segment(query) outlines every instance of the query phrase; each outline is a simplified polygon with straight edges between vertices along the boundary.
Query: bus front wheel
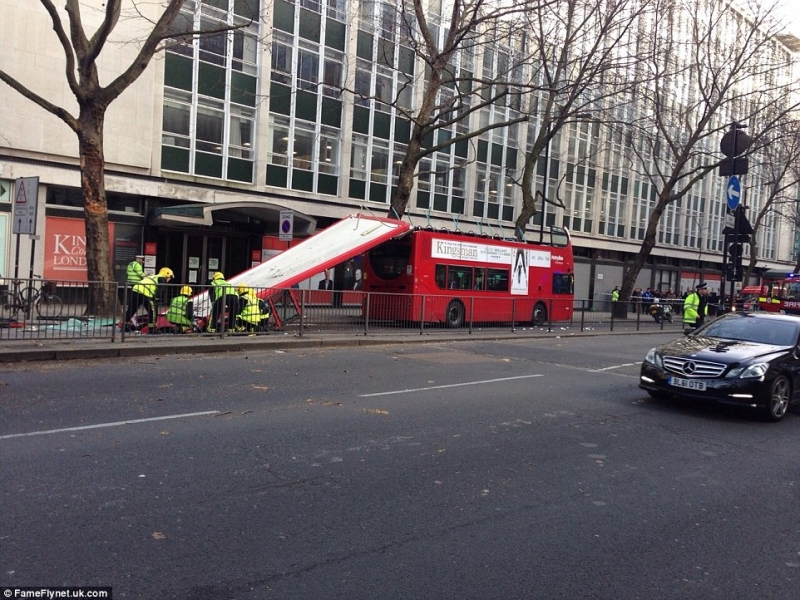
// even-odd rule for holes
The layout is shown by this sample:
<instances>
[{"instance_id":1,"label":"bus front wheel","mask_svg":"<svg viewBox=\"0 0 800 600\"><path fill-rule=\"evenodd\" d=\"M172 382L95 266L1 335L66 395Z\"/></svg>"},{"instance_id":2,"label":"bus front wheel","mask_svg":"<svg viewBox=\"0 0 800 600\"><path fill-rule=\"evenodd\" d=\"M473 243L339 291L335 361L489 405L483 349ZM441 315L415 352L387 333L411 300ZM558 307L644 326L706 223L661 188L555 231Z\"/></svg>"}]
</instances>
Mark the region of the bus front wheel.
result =
<instances>
[{"instance_id":1,"label":"bus front wheel","mask_svg":"<svg viewBox=\"0 0 800 600\"><path fill-rule=\"evenodd\" d=\"M542 326L546 323L547 319L547 310L543 302L537 302L535 306L533 311L532 322L534 326Z\"/></svg>"},{"instance_id":2,"label":"bus front wheel","mask_svg":"<svg viewBox=\"0 0 800 600\"><path fill-rule=\"evenodd\" d=\"M464 322L464 307L462 303L456 300L452 300L448 305L446 315L446 323L449 328L458 328L463 326Z\"/></svg>"}]
</instances>

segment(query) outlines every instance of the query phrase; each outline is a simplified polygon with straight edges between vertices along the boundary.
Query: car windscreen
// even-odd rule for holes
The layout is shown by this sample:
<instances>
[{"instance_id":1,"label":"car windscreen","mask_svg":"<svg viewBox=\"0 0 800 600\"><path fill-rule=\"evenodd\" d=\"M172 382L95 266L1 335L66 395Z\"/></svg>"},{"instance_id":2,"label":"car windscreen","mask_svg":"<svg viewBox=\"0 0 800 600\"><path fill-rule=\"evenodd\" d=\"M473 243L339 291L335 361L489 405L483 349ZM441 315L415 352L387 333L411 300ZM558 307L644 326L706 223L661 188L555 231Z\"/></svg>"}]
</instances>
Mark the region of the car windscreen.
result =
<instances>
[{"instance_id":1,"label":"car windscreen","mask_svg":"<svg viewBox=\"0 0 800 600\"><path fill-rule=\"evenodd\" d=\"M701 330L697 334L707 337L746 341L772 345L791 346L797 343L800 330L800 319L797 324L791 322L745 317L737 317L735 318L723 318L713 322Z\"/></svg>"}]
</instances>

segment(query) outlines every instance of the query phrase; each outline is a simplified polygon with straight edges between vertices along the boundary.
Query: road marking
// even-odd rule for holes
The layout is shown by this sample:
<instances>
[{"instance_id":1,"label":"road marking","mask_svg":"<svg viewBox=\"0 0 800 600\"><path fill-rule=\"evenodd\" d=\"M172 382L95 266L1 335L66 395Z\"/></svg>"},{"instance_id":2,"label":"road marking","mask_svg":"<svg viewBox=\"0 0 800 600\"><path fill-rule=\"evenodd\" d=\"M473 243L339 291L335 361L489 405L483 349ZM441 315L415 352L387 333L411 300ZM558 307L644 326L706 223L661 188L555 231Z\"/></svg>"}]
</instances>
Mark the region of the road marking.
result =
<instances>
[{"instance_id":1,"label":"road marking","mask_svg":"<svg viewBox=\"0 0 800 600\"><path fill-rule=\"evenodd\" d=\"M519 376L504 378L461 383L410 389L398 390L385 392L366 394L362 394L358 397L372 397L407 393L457 387L473 385L477 385L500 382L514 380L541 377L544 375L538 374L531 375Z\"/></svg>"},{"instance_id":2,"label":"road marking","mask_svg":"<svg viewBox=\"0 0 800 600\"><path fill-rule=\"evenodd\" d=\"M616 365L603 368L599 369L593 369L589 372L601 372L627 367L639 365L641 363L626 363L624 364Z\"/></svg>"},{"instance_id":3,"label":"road marking","mask_svg":"<svg viewBox=\"0 0 800 600\"><path fill-rule=\"evenodd\" d=\"M182 418L217 414L219 411L206 411L199 412L148 418L107 423L67 428L40 431L25 433L4 435L0 436L0 440L22 437L53 434L57 433L70 432L101 428L113 427L125 425Z\"/></svg>"}]
</instances>

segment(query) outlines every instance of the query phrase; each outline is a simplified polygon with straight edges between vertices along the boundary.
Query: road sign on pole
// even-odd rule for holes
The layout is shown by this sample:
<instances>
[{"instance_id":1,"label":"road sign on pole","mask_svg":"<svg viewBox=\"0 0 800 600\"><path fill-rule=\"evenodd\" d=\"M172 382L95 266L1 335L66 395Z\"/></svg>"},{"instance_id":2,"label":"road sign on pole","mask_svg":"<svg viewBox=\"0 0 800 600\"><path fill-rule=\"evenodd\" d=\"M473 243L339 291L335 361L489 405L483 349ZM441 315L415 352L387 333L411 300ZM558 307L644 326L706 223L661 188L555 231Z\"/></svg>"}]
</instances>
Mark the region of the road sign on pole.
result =
<instances>
[{"instance_id":1,"label":"road sign on pole","mask_svg":"<svg viewBox=\"0 0 800 600\"><path fill-rule=\"evenodd\" d=\"M291 241L293 238L293 210L280 210L279 237L280 241Z\"/></svg>"},{"instance_id":2,"label":"road sign on pole","mask_svg":"<svg viewBox=\"0 0 800 600\"><path fill-rule=\"evenodd\" d=\"M29 177L16 179L16 187L12 209L12 233L17 234L36 234L38 195L38 177Z\"/></svg>"},{"instance_id":3,"label":"road sign on pole","mask_svg":"<svg viewBox=\"0 0 800 600\"><path fill-rule=\"evenodd\" d=\"M739 178L734 175L729 178L726 187L726 193L727 205L730 210L735 210L739 204L741 196L741 184Z\"/></svg>"}]
</instances>

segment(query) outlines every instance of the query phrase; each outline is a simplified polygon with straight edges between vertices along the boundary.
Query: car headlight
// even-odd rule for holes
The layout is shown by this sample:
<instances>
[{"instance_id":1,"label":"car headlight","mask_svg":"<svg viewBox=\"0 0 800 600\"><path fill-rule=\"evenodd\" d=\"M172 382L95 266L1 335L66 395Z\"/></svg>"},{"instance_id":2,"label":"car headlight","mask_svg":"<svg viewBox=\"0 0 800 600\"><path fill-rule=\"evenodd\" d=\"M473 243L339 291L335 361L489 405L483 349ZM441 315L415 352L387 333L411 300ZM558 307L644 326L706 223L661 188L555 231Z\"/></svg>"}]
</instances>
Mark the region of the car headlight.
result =
<instances>
[{"instance_id":1,"label":"car headlight","mask_svg":"<svg viewBox=\"0 0 800 600\"><path fill-rule=\"evenodd\" d=\"M661 356L658 353L656 348L652 348L647 354L645 358L645 362L652 364L660 368L663 368L663 364Z\"/></svg>"},{"instance_id":2,"label":"car headlight","mask_svg":"<svg viewBox=\"0 0 800 600\"><path fill-rule=\"evenodd\" d=\"M769 367L769 363L756 363L756 364L740 367L733 369L728 373L728 377L749 378L760 378L766 373Z\"/></svg>"}]
</instances>

